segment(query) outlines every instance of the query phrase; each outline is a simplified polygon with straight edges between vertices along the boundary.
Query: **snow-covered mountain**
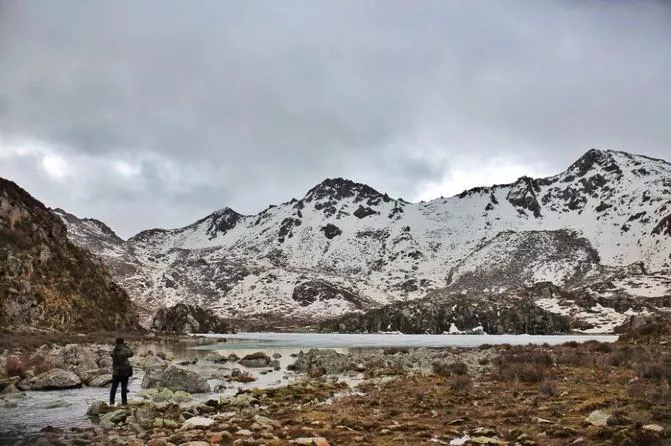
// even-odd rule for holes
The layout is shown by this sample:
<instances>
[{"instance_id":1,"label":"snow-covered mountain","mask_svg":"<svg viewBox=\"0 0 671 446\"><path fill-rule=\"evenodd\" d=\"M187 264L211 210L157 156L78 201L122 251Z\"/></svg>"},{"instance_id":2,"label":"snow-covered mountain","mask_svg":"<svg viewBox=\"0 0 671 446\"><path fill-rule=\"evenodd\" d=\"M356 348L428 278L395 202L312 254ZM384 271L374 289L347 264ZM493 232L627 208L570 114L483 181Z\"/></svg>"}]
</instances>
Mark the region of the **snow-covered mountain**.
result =
<instances>
[{"instance_id":1,"label":"snow-covered mountain","mask_svg":"<svg viewBox=\"0 0 671 446\"><path fill-rule=\"evenodd\" d=\"M393 302L420 298L432 290L447 287L457 292L468 289L495 290L547 281L567 287L597 275L607 266L625 266L640 261L646 270L666 274L671 270L671 163L624 152L590 150L563 173L547 178L535 179L523 177L511 184L474 188L453 197L417 203L394 199L366 185L338 178L325 180L307 192L303 198L272 206L256 215L242 215L229 208L221 209L181 229L148 229L123 242L103 223L89 219L80 219L61 210L54 211L66 223L71 240L101 256L117 280L139 304L152 309L181 302L202 305L228 317L271 313L288 317L323 318L377 307Z\"/></svg>"}]
</instances>

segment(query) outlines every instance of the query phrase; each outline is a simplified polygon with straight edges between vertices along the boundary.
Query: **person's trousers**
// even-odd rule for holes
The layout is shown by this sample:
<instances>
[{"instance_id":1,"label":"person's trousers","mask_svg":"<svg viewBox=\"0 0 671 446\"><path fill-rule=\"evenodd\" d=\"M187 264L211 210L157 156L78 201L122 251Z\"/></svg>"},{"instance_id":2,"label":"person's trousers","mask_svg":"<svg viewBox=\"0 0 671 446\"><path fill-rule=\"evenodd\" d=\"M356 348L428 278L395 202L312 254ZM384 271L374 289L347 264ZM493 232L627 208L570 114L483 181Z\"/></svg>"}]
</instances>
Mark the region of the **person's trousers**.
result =
<instances>
[{"instance_id":1,"label":"person's trousers","mask_svg":"<svg viewBox=\"0 0 671 446\"><path fill-rule=\"evenodd\" d=\"M112 385L110 391L110 405L113 405L115 401L115 397L117 389L119 384L121 385L121 400L123 405L127 404L127 393L129 377L127 376L113 376Z\"/></svg>"}]
</instances>

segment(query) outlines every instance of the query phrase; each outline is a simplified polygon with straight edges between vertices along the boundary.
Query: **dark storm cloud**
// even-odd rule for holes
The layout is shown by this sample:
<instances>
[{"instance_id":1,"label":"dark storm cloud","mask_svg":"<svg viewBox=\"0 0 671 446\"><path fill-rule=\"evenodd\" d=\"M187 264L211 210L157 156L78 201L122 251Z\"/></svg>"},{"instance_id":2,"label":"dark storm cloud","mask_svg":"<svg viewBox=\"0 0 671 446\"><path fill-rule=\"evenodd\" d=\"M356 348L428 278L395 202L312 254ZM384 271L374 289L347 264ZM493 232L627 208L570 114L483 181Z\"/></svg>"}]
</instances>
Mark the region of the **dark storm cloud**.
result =
<instances>
[{"instance_id":1,"label":"dark storm cloud","mask_svg":"<svg viewBox=\"0 0 671 446\"><path fill-rule=\"evenodd\" d=\"M426 184L447 181L465 155L477 159L496 158L550 172L560 171L590 146L617 148L671 159L671 129L667 118L671 100L671 50L671 9L662 1L419 1L197 1L70 1L4 0L0 9L0 135L12 141L38 140L70 168L62 179L40 178L41 154L0 153L0 174L35 187L30 191L51 204L103 218L125 235L148 226L179 226L225 204L248 213L301 194L326 176L349 176L406 199L418 196Z\"/></svg>"}]
</instances>

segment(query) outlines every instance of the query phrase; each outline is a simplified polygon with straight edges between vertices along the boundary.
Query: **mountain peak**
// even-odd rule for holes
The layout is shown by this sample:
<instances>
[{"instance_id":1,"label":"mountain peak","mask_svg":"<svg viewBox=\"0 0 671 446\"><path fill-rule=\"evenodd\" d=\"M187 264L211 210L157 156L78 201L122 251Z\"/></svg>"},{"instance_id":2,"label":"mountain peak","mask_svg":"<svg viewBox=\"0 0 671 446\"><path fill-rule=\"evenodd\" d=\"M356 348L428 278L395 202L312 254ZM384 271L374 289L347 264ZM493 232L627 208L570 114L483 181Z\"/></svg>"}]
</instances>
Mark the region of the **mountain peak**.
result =
<instances>
[{"instance_id":1,"label":"mountain peak","mask_svg":"<svg viewBox=\"0 0 671 446\"><path fill-rule=\"evenodd\" d=\"M346 198L354 197L356 202L366 200L370 200L381 199L386 202L391 200L387 194L382 194L373 188L365 184L355 182L351 180L338 177L339 178L328 178L323 181L309 190L305 197L305 202L318 201L324 198L331 200L339 201Z\"/></svg>"},{"instance_id":2,"label":"mountain peak","mask_svg":"<svg viewBox=\"0 0 671 446\"><path fill-rule=\"evenodd\" d=\"M583 155L569 167L568 171L578 176L583 176L595 168L599 167L607 171L617 171L621 172L621 170L615 155L621 152L616 152L612 150L601 150L592 148ZM631 157L628 153L627 156Z\"/></svg>"}]
</instances>

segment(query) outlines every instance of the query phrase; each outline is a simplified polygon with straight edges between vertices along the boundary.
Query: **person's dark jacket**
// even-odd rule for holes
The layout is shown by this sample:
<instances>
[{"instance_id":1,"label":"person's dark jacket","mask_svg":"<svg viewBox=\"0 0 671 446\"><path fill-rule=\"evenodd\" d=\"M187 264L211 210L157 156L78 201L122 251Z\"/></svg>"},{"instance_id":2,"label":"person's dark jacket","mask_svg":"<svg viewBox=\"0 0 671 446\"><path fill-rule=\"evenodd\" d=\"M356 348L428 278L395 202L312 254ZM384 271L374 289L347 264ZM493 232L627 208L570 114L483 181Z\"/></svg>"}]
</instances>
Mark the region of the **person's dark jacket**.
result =
<instances>
[{"instance_id":1,"label":"person's dark jacket","mask_svg":"<svg viewBox=\"0 0 671 446\"><path fill-rule=\"evenodd\" d=\"M133 357L133 351L124 344L116 344L110 354L113 361L113 376L125 377L129 377L133 375L133 370L128 358Z\"/></svg>"}]
</instances>

